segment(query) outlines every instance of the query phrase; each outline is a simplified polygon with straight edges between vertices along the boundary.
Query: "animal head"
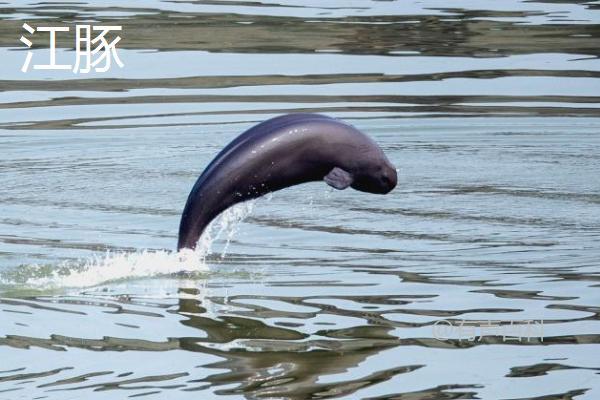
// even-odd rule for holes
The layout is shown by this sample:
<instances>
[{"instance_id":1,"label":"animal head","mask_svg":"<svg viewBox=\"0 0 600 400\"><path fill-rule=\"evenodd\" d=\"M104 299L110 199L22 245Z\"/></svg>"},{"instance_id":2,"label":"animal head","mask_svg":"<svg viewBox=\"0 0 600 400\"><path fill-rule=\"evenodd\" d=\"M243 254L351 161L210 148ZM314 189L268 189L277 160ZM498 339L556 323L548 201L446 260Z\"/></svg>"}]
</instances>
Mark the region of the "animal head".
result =
<instances>
[{"instance_id":1,"label":"animal head","mask_svg":"<svg viewBox=\"0 0 600 400\"><path fill-rule=\"evenodd\" d=\"M397 184L397 172L393 165L385 158L385 162L367 163L353 173L353 183L350 185L353 189L365 192L379 194L386 194L393 190Z\"/></svg>"},{"instance_id":2,"label":"animal head","mask_svg":"<svg viewBox=\"0 0 600 400\"><path fill-rule=\"evenodd\" d=\"M360 157L354 158L352 161L338 167L334 167L324 178L325 182L334 188L342 190L348 187L365 192L379 194L386 194L393 190L397 184L397 173L395 168L387 158L383 152L377 145L370 146L369 151L360 152Z\"/></svg>"}]
</instances>

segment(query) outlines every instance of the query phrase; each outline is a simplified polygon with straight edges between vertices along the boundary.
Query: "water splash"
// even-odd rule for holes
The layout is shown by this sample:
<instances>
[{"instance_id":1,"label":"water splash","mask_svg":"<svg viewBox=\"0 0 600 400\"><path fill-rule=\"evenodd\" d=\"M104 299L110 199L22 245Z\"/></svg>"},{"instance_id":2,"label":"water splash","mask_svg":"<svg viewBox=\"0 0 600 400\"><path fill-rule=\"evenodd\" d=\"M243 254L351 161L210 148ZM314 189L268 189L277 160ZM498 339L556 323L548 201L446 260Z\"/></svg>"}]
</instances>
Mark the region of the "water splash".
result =
<instances>
[{"instance_id":1,"label":"water splash","mask_svg":"<svg viewBox=\"0 0 600 400\"><path fill-rule=\"evenodd\" d=\"M225 239L225 243L221 251L220 258L225 258L227 251L232 240L238 232L240 224L244 219L252 213L255 204L257 200L255 199L240 203L235 205L224 212L209 225L199 240L197 248L201 249L203 263L207 256L212 254L212 244L222 237Z\"/></svg>"},{"instance_id":2,"label":"water splash","mask_svg":"<svg viewBox=\"0 0 600 400\"><path fill-rule=\"evenodd\" d=\"M84 259L64 261L58 264L42 265L37 264L20 266L12 270L0 272L0 285L4 286L36 289L77 288L93 287L105 283L130 279L177 275L181 277L190 278L207 274L210 270L206 258L212 254L213 244L222 238L226 241L220 254L221 259L225 257L231 241L239 230L239 225L253 211L255 200L238 204L226 210L208 226L201 237L195 250L183 249L178 252L165 250L142 250L134 252L107 252L103 254L96 254Z\"/></svg>"}]
</instances>

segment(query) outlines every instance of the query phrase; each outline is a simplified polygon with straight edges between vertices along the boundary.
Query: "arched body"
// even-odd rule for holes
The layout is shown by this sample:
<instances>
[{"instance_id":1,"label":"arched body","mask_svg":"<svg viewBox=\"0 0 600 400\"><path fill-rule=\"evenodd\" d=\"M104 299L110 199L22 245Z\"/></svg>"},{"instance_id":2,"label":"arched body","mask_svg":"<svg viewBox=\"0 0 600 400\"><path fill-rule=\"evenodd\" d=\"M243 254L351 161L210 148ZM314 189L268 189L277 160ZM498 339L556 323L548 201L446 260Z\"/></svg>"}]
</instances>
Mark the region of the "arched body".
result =
<instances>
[{"instance_id":1,"label":"arched body","mask_svg":"<svg viewBox=\"0 0 600 400\"><path fill-rule=\"evenodd\" d=\"M253 127L240 135L224 148L207 167L196 182L189 196L182 215L179 231L178 248L195 248L197 241L208 224L223 211L237 203L294 185L312 181L324 180L330 185L338 189L343 189L350 186L358 190L383 194L387 193L395 187L397 180L396 170L373 140L352 126L336 119L318 114L290 114L268 120Z\"/></svg>"}]
</instances>

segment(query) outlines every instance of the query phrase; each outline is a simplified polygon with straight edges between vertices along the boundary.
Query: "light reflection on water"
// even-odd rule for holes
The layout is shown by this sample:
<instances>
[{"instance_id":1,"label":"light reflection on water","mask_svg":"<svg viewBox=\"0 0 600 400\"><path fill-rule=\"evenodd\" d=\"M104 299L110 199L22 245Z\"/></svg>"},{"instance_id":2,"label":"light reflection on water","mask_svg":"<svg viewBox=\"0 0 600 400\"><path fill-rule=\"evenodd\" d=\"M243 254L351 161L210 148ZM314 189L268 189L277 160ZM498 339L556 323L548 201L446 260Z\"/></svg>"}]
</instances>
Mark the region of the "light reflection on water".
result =
<instances>
[{"instance_id":1,"label":"light reflection on water","mask_svg":"<svg viewBox=\"0 0 600 400\"><path fill-rule=\"evenodd\" d=\"M0 399L86 397L212 398L595 399L600 394L598 354L600 195L597 179L600 172L598 27L600 10L595 2L449 2L350 1L287 1L164 1L83 3L18 1L5 4L0 20L0 300ZM180 272L174 250L180 213L193 181L216 152L244 129L271 116L294 111L323 112L346 119L376 138L399 170L399 188L380 198L354 191L334 192L320 182L292 188L256 202L252 213L213 243L214 251L190 272ZM125 67L104 75L51 71L19 72L25 56L18 43L23 21L39 26L91 21L124 26L120 48ZM476 340L435 338L436 322L487 321L498 323L543 319L543 337L508 342L492 332ZM73 56L69 37L58 38L59 58ZM36 48L34 58L47 59L47 50Z\"/></svg>"}]
</instances>

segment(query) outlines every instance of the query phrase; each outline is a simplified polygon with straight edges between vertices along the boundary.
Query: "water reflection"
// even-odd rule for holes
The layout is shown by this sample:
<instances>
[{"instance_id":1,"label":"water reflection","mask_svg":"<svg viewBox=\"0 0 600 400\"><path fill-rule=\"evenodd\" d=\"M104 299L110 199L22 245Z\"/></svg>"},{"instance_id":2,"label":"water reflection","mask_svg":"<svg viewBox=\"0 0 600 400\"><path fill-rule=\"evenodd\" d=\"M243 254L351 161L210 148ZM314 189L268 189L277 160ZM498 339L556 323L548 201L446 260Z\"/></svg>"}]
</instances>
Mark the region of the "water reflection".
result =
<instances>
[{"instance_id":1,"label":"water reflection","mask_svg":"<svg viewBox=\"0 0 600 400\"><path fill-rule=\"evenodd\" d=\"M211 356L217 360L188 369L180 367L178 372L129 377L133 373L108 370L76 374L76 366L65 366L39 372L29 372L31 366L3 371L0 382L38 381L37 387L47 393L91 389L96 391L119 390L135 390L138 395L147 391L181 390L185 392L209 391L219 395L242 395L248 398L284 397L289 398L328 398L352 394L366 388L425 368L426 364L402 363L378 368L374 373L360 366L376 355L403 348L460 349L491 345L536 347L600 343L600 335L592 334L570 335L549 335L510 343L496 335L486 335L475 340L455 339L441 340L430 337L396 335L394 328L417 330L442 318L453 322L452 316L508 313L520 310L482 309L457 310L407 309L412 303L428 302L436 297L431 295L353 296L324 297L320 296L293 297L244 295L226 297L207 297L195 287L179 288L179 298L176 302L100 292L69 298L52 297L3 300L3 304L23 310L25 306L39 310L38 317L44 318L42 313L60 313L61 325L68 327L78 318L94 315L99 307L106 316L100 325L126 314L140 322L140 326L114 323L134 331L132 338L107 336L96 339L51 334L49 338L7 335L0 342L0 346L18 349L40 349L72 352L77 349L95 352L171 352L181 350L204 355L198 361ZM482 386L457 384L432 387L418 391L397 392L394 396L414 398L448 398L462 392L461 398L476 398L477 391L460 392L453 389L476 389ZM598 368L550 363L541 363L536 365L511 367L505 377L534 377L561 370L582 370L594 373ZM148 320L165 319L167 323L160 323L163 332L150 333L154 340L134 338L139 329L147 330ZM577 319L545 320L545 327L593 319L597 320L597 308L579 308L592 315ZM516 299L567 300L563 298L543 298L537 294L506 290L497 292L502 296ZM188 336L170 337L173 327L167 320L177 315L180 324L189 328ZM434 317L423 323L388 319L398 314ZM361 322L350 327L334 329L335 325L342 325L349 317ZM292 328L278 327L284 321L296 321ZM325 327L322 317L326 317L333 329ZM547 308L560 308L559 304L549 304ZM78 311L70 310L75 305Z\"/></svg>"}]
</instances>

